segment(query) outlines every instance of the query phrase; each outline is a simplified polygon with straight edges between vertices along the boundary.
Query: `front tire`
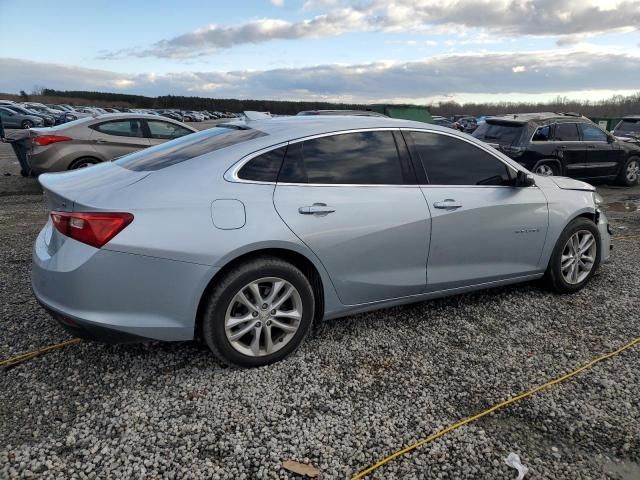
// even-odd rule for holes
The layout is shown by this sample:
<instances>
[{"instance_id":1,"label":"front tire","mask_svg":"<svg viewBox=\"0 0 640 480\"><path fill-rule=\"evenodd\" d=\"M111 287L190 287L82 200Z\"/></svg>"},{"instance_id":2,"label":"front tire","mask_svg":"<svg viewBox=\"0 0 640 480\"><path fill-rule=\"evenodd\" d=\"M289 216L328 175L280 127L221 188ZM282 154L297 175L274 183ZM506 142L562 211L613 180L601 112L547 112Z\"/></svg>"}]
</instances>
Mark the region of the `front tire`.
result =
<instances>
[{"instance_id":1,"label":"front tire","mask_svg":"<svg viewBox=\"0 0 640 480\"><path fill-rule=\"evenodd\" d=\"M545 276L547 285L557 293L573 293L582 289L588 282L599 266L600 260L600 249L601 241L598 229L592 221L586 218L580 217L575 219L564 229L557 242L551 257Z\"/></svg>"},{"instance_id":2,"label":"front tire","mask_svg":"<svg viewBox=\"0 0 640 480\"><path fill-rule=\"evenodd\" d=\"M239 265L224 275L211 293L203 316L201 329L202 337L216 357L228 365L239 367L254 367L266 365L282 360L298 348L309 331L314 318L315 300L312 287L306 276L298 268L276 257L262 257Z\"/></svg>"},{"instance_id":3,"label":"front tire","mask_svg":"<svg viewBox=\"0 0 640 480\"><path fill-rule=\"evenodd\" d=\"M630 157L625 163L619 174L618 181L619 184L625 186L632 186L637 184L640 176L640 157Z\"/></svg>"}]
</instances>

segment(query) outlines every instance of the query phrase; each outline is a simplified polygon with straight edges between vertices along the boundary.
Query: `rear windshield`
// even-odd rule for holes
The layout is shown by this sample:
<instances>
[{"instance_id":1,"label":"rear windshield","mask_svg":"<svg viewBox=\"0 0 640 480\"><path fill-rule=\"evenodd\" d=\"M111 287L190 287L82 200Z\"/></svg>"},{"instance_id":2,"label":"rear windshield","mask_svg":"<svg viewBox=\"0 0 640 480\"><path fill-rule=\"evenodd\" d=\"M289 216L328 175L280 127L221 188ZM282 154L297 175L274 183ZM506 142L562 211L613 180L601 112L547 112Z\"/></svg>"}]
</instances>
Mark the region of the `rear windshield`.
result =
<instances>
[{"instance_id":1,"label":"rear windshield","mask_svg":"<svg viewBox=\"0 0 640 480\"><path fill-rule=\"evenodd\" d=\"M622 120L615 128L614 130L618 131L636 133L640 133L640 120Z\"/></svg>"},{"instance_id":2,"label":"rear windshield","mask_svg":"<svg viewBox=\"0 0 640 480\"><path fill-rule=\"evenodd\" d=\"M476 130L472 134L474 137L489 143L495 143L501 145L516 145L520 140L525 124L513 122L504 122L486 121L485 123L481 123Z\"/></svg>"},{"instance_id":3,"label":"rear windshield","mask_svg":"<svg viewBox=\"0 0 640 480\"><path fill-rule=\"evenodd\" d=\"M135 171L153 171L162 169L211 152L257 138L265 136L265 132L241 126L226 125L212 128L196 133L190 134L168 142L124 156L114 162L120 166Z\"/></svg>"}]
</instances>

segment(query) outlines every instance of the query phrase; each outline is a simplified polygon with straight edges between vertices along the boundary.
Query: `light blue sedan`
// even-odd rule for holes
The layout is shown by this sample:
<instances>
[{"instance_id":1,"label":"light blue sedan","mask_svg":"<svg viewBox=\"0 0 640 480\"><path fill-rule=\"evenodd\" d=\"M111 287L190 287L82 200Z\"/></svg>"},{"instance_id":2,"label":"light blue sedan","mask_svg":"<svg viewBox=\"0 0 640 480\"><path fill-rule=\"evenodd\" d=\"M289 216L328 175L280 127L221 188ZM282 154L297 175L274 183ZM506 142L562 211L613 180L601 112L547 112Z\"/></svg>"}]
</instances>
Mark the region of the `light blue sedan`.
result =
<instances>
[{"instance_id":1,"label":"light blue sedan","mask_svg":"<svg viewBox=\"0 0 640 480\"><path fill-rule=\"evenodd\" d=\"M544 277L552 291L571 293L583 288L601 263L608 260L610 244L607 221L592 185L566 178L534 176L506 156L467 135L433 125L380 117L296 116L237 122L212 128L87 169L39 176L52 214L34 244L32 281L34 294L62 325L78 335L105 341L152 339L175 341L202 338L220 360L235 366L260 366L280 360L298 348L314 321Z\"/></svg>"}]
</instances>

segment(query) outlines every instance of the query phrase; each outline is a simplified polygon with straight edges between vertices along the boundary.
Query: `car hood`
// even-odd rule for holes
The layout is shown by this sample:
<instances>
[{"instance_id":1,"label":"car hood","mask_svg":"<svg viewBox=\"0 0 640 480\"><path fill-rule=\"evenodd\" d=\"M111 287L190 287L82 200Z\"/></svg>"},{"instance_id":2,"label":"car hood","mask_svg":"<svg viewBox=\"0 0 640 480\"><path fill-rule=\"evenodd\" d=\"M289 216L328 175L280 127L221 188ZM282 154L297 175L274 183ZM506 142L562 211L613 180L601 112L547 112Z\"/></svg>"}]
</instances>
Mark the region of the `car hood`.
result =
<instances>
[{"instance_id":1,"label":"car hood","mask_svg":"<svg viewBox=\"0 0 640 480\"><path fill-rule=\"evenodd\" d=\"M578 180L566 177L560 177L554 176L549 178L560 188L567 190L596 191L595 187L585 182Z\"/></svg>"}]
</instances>

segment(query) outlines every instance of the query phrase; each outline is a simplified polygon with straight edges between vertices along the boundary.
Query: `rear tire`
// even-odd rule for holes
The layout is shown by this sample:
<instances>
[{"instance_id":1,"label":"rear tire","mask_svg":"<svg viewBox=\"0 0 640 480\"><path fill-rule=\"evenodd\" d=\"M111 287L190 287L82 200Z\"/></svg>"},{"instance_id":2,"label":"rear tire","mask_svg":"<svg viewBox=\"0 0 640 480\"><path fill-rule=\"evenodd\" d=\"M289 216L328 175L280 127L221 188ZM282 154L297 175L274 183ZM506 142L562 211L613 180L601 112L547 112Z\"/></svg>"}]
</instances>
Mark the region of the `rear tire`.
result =
<instances>
[{"instance_id":1,"label":"rear tire","mask_svg":"<svg viewBox=\"0 0 640 480\"><path fill-rule=\"evenodd\" d=\"M556 163L550 162L545 162L537 165L533 171L533 173L543 176L556 176L560 174L559 168Z\"/></svg>"},{"instance_id":2,"label":"rear tire","mask_svg":"<svg viewBox=\"0 0 640 480\"><path fill-rule=\"evenodd\" d=\"M617 179L617 181L620 185L627 186L632 186L637 184L640 176L640 158L635 156L627 159L627 160L623 166Z\"/></svg>"},{"instance_id":3,"label":"rear tire","mask_svg":"<svg viewBox=\"0 0 640 480\"><path fill-rule=\"evenodd\" d=\"M100 162L96 159L88 157L83 157L73 161L69 167L69 170L73 170L81 168L86 168L96 164Z\"/></svg>"},{"instance_id":4,"label":"rear tire","mask_svg":"<svg viewBox=\"0 0 640 480\"><path fill-rule=\"evenodd\" d=\"M23 129L27 129L35 127L34 126L33 122L29 120L24 120L21 125Z\"/></svg>"},{"instance_id":5,"label":"rear tire","mask_svg":"<svg viewBox=\"0 0 640 480\"><path fill-rule=\"evenodd\" d=\"M283 359L294 352L298 348L309 331L314 318L315 296L309 280L298 268L276 257L262 257L236 266L221 278L211 293L202 318L201 333L204 340L216 357L226 364L237 367L256 367L270 364Z\"/></svg>"},{"instance_id":6,"label":"rear tire","mask_svg":"<svg viewBox=\"0 0 640 480\"><path fill-rule=\"evenodd\" d=\"M545 281L549 288L558 293L573 293L582 289L598 269L600 261L600 249L601 241L598 229L592 221L583 217L579 217L570 222L558 239L550 260L545 276ZM589 243L591 238L594 243Z\"/></svg>"}]
</instances>

